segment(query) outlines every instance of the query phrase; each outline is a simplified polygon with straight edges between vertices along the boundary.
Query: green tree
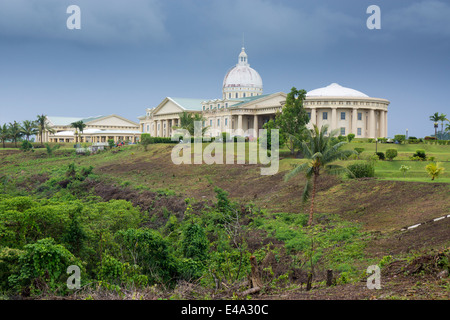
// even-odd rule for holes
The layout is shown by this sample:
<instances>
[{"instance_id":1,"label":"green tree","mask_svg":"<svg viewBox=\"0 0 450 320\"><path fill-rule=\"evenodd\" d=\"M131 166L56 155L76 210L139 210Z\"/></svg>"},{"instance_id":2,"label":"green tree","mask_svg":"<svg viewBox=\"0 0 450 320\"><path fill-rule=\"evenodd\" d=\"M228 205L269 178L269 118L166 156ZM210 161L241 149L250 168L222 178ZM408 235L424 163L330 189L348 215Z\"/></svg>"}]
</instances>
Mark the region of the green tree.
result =
<instances>
[{"instance_id":1,"label":"green tree","mask_svg":"<svg viewBox=\"0 0 450 320\"><path fill-rule=\"evenodd\" d=\"M444 173L444 169L445 168L441 167L440 163L436 163L432 162L433 163L430 163L425 167L426 171L429 175L431 178L431 180L434 180L438 178L440 174Z\"/></svg>"},{"instance_id":2,"label":"green tree","mask_svg":"<svg viewBox=\"0 0 450 320\"><path fill-rule=\"evenodd\" d=\"M283 135L287 146L292 154L295 154L295 149L299 147L299 142L303 140L302 133L303 133L307 123L309 122L309 118L303 106L306 95L306 91L302 89L298 91L294 86L287 96L285 105L283 107L281 112L277 112L275 120L276 127L279 127L281 137Z\"/></svg>"},{"instance_id":3,"label":"green tree","mask_svg":"<svg viewBox=\"0 0 450 320\"><path fill-rule=\"evenodd\" d=\"M441 121L441 139L442 139L444 132L444 122L446 121L450 121L447 119L447 115L446 115L442 113L439 116L439 121Z\"/></svg>"},{"instance_id":4,"label":"green tree","mask_svg":"<svg viewBox=\"0 0 450 320\"><path fill-rule=\"evenodd\" d=\"M438 139L437 137L438 121L442 120L441 119L440 116L438 112L435 113L431 116L429 117L430 121L433 121L434 122L435 134L435 138Z\"/></svg>"},{"instance_id":5,"label":"green tree","mask_svg":"<svg viewBox=\"0 0 450 320\"><path fill-rule=\"evenodd\" d=\"M37 116L36 124L37 126L39 137L40 137L41 145L43 145L43 135L45 131L47 131L52 134L55 133L55 130L51 128L48 124L46 115L42 114Z\"/></svg>"},{"instance_id":6,"label":"green tree","mask_svg":"<svg viewBox=\"0 0 450 320\"><path fill-rule=\"evenodd\" d=\"M311 196L311 202L309 216L308 225L312 224L314 209L314 203L318 179L322 169L325 173L332 174L339 174L343 172L348 172L347 168L334 164L336 160L348 158L350 154L357 154L352 150L341 150L341 147L348 142L343 141L332 145L331 138L337 134L339 130L334 130L327 136L328 125L322 126L320 130L315 124L312 129L306 131L307 135L306 141L301 141L301 150L303 154L308 161L296 167L285 176L285 180L287 181L301 172L305 173L307 180L303 194L303 201L306 202Z\"/></svg>"},{"instance_id":7,"label":"green tree","mask_svg":"<svg viewBox=\"0 0 450 320\"><path fill-rule=\"evenodd\" d=\"M386 158L389 158L387 159L391 160L396 157L397 157L398 153L397 149L387 149L385 154Z\"/></svg>"},{"instance_id":8,"label":"green tree","mask_svg":"<svg viewBox=\"0 0 450 320\"><path fill-rule=\"evenodd\" d=\"M23 136L25 136L27 141L29 141L29 137L37 134L38 133L38 129L36 124L34 121L26 120L25 120L20 127L20 130Z\"/></svg>"},{"instance_id":9,"label":"green tree","mask_svg":"<svg viewBox=\"0 0 450 320\"><path fill-rule=\"evenodd\" d=\"M2 141L3 147L4 149L5 147L5 142L10 138L10 134L8 126L6 124L2 124L4 125L0 127L0 140Z\"/></svg>"},{"instance_id":10,"label":"green tree","mask_svg":"<svg viewBox=\"0 0 450 320\"><path fill-rule=\"evenodd\" d=\"M22 137L22 133L20 129L20 125L15 121L13 123L9 123L9 134L12 141L14 142L15 146L16 148L17 146L17 141Z\"/></svg>"},{"instance_id":11,"label":"green tree","mask_svg":"<svg viewBox=\"0 0 450 320\"><path fill-rule=\"evenodd\" d=\"M191 137L193 137L195 132L195 122L198 121L203 123L205 120L201 114L199 113L190 113L186 111L183 112L179 114L179 118L180 116L179 122L179 126L175 126L172 128L177 129L184 129L188 131ZM207 126L203 127L202 125L202 137L206 131L209 127Z\"/></svg>"},{"instance_id":12,"label":"green tree","mask_svg":"<svg viewBox=\"0 0 450 320\"><path fill-rule=\"evenodd\" d=\"M79 139L81 143L81 136L83 132L86 127L86 125L82 120L71 123L70 126L75 129L76 142L77 144Z\"/></svg>"},{"instance_id":13,"label":"green tree","mask_svg":"<svg viewBox=\"0 0 450 320\"><path fill-rule=\"evenodd\" d=\"M349 143L355 138L355 134L351 133L347 135L347 139Z\"/></svg>"},{"instance_id":14,"label":"green tree","mask_svg":"<svg viewBox=\"0 0 450 320\"><path fill-rule=\"evenodd\" d=\"M146 133L144 133L141 135L141 139L140 144L144 146L145 151L147 151L148 145L153 143L154 141L150 134Z\"/></svg>"}]
</instances>

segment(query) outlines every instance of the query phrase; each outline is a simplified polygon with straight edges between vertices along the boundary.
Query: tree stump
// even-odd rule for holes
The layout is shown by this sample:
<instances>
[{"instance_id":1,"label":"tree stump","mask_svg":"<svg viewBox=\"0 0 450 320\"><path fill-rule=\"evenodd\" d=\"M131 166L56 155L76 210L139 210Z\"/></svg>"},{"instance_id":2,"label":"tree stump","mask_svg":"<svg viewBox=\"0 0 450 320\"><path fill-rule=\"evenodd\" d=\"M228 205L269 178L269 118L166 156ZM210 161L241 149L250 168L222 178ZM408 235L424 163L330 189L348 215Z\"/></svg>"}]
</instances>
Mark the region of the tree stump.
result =
<instances>
[{"instance_id":1,"label":"tree stump","mask_svg":"<svg viewBox=\"0 0 450 320\"><path fill-rule=\"evenodd\" d=\"M262 288L263 286L260 276L260 274L256 259L255 255L250 257L251 270L250 283L253 288Z\"/></svg>"},{"instance_id":2,"label":"tree stump","mask_svg":"<svg viewBox=\"0 0 450 320\"><path fill-rule=\"evenodd\" d=\"M327 270L327 278L326 285L328 286L332 286L333 282L333 270Z\"/></svg>"}]
</instances>

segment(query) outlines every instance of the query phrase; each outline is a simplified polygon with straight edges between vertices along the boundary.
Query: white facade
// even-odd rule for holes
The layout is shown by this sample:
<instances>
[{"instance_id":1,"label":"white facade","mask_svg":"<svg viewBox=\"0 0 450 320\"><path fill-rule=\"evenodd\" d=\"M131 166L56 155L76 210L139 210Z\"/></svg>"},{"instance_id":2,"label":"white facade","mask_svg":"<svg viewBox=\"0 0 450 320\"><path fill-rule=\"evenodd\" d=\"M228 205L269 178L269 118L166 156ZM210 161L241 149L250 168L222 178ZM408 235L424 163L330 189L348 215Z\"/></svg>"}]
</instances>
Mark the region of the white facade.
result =
<instances>
[{"instance_id":1,"label":"white facade","mask_svg":"<svg viewBox=\"0 0 450 320\"><path fill-rule=\"evenodd\" d=\"M243 47L238 59L238 64L228 71L224 79L222 87L222 99L206 100L202 99L166 98L155 108L146 110L146 115L139 118L141 132L149 133L153 136L171 137L173 131L172 127L178 125L179 114L185 111L193 113L201 113L205 120L204 125L210 127L209 134L214 136L230 130L239 130L240 134L246 135L252 138L258 138L258 129L261 129L264 123L274 118L277 112L282 110L287 94L282 92L270 94L263 94L263 82L258 72L251 68L248 63L248 57ZM307 93L304 103L304 107L311 119L309 125L314 124L321 126L327 123L331 130L338 129L338 133L342 135L354 134L358 138L370 138L387 137L387 115L389 100L371 97L359 91L333 83L328 86L312 90Z\"/></svg>"}]
</instances>

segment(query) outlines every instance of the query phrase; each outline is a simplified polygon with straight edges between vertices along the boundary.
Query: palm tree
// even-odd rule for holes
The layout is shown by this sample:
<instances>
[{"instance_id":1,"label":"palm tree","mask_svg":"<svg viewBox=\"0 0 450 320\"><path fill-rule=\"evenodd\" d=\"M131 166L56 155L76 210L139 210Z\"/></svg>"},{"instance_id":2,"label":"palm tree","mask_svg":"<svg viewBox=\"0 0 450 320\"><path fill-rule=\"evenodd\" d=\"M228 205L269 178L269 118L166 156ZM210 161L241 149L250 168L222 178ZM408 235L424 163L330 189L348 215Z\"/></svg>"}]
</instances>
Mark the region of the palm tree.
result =
<instances>
[{"instance_id":1,"label":"palm tree","mask_svg":"<svg viewBox=\"0 0 450 320\"><path fill-rule=\"evenodd\" d=\"M337 135L338 130L334 130L327 136L328 125L322 126L320 130L315 124L312 130L306 130L307 136L306 141L300 141L301 151L308 161L296 167L285 176L285 180L287 181L301 172L305 172L307 180L303 194L303 202L306 202L311 195L311 201L308 225L312 224L314 209L314 203L318 178L320 176L322 168L325 173L334 174L339 174L348 170L341 166L332 163L337 160L345 158L352 154L356 154L356 152L352 150L340 150L340 148L348 142L340 142L336 144L332 144L332 137ZM312 180L312 187L311 184L311 178Z\"/></svg>"},{"instance_id":2,"label":"palm tree","mask_svg":"<svg viewBox=\"0 0 450 320\"><path fill-rule=\"evenodd\" d=\"M440 174L444 173L444 168L440 166L440 163L436 163L432 162L433 163L428 164L425 168L427 172L431 178L431 180L435 180L434 179L439 177Z\"/></svg>"},{"instance_id":3,"label":"palm tree","mask_svg":"<svg viewBox=\"0 0 450 320\"><path fill-rule=\"evenodd\" d=\"M439 119L441 122L441 140L444 132L444 121L450 121L447 119L447 115L446 115L442 113L439 115Z\"/></svg>"},{"instance_id":4,"label":"palm tree","mask_svg":"<svg viewBox=\"0 0 450 320\"><path fill-rule=\"evenodd\" d=\"M78 143L78 136L80 139L80 143L81 141L81 136L86 126L86 124L81 120L79 121L78 121L71 123L71 127L75 128L76 143Z\"/></svg>"},{"instance_id":5,"label":"palm tree","mask_svg":"<svg viewBox=\"0 0 450 320\"><path fill-rule=\"evenodd\" d=\"M9 129L8 127L10 137L14 143L15 145L16 148L17 146L17 140L19 140L22 135L21 131L20 126L15 120L14 123L9 123Z\"/></svg>"},{"instance_id":6,"label":"palm tree","mask_svg":"<svg viewBox=\"0 0 450 320\"><path fill-rule=\"evenodd\" d=\"M29 137L38 133L38 129L36 124L34 121L26 120L25 120L21 126L20 128L21 132L26 138L27 141L29 141Z\"/></svg>"},{"instance_id":7,"label":"palm tree","mask_svg":"<svg viewBox=\"0 0 450 320\"><path fill-rule=\"evenodd\" d=\"M191 137L193 137L195 133L195 121L199 121L203 122L205 120L201 114L197 113L193 114L185 111L179 114L180 119L179 120L179 126L175 126L172 128L177 129L184 129L188 131L190 133ZM208 128L209 127L202 127L202 137Z\"/></svg>"},{"instance_id":8,"label":"palm tree","mask_svg":"<svg viewBox=\"0 0 450 320\"><path fill-rule=\"evenodd\" d=\"M45 131L49 131L51 133L55 133L55 130L48 126L47 121L47 116L43 114L42 115L38 115L37 118L36 123L38 131L40 138L41 145L43 145L43 135Z\"/></svg>"},{"instance_id":9,"label":"palm tree","mask_svg":"<svg viewBox=\"0 0 450 320\"><path fill-rule=\"evenodd\" d=\"M5 148L5 144L6 140L10 138L10 134L8 126L6 124L2 124L4 125L0 127L0 140L2 141L3 147L4 148Z\"/></svg>"},{"instance_id":10,"label":"palm tree","mask_svg":"<svg viewBox=\"0 0 450 320\"><path fill-rule=\"evenodd\" d=\"M438 112L435 113L431 116L429 117L430 121L433 121L434 123L435 133L435 137L437 141L437 135L438 121L440 121L440 117Z\"/></svg>"}]
</instances>

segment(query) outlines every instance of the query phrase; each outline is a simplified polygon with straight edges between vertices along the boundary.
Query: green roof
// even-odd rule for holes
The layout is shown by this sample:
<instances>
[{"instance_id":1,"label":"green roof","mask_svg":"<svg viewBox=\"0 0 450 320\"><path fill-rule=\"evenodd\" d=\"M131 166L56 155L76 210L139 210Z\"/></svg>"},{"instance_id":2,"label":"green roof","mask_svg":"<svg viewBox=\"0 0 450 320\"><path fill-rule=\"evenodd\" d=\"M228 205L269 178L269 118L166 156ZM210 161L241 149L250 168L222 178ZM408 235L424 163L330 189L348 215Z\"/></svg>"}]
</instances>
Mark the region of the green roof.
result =
<instances>
[{"instance_id":1,"label":"green roof","mask_svg":"<svg viewBox=\"0 0 450 320\"><path fill-rule=\"evenodd\" d=\"M250 97L248 97L236 99L237 100L242 102L237 103L229 107L232 108L233 108L247 103L253 101L266 97L272 95L270 94L267 94L263 95L256 96Z\"/></svg>"},{"instance_id":2,"label":"green roof","mask_svg":"<svg viewBox=\"0 0 450 320\"><path fill-rule=\"evenodd\" d=\"M169 97L169 98L181 107L186 110L197 111L202 111L202 102L206 100L202 99L182 98L173 98Z\"/></svg>"}]
</instances>

